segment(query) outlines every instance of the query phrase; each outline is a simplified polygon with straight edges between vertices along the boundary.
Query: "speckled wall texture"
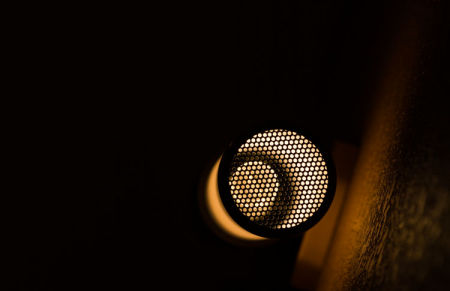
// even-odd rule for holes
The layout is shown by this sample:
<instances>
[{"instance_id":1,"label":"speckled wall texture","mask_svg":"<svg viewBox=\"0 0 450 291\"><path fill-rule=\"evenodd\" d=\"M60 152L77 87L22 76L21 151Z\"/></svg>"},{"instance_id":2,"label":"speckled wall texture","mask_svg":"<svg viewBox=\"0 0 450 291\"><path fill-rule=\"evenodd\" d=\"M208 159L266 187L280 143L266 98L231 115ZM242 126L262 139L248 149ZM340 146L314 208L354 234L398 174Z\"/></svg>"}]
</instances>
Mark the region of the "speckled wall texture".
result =
<instances>
[{"instance_id":1,"label":"speckled wall texture","mask_svg":"<svg viewBox=\"0 0 450 291\"><path fill-rule=\"evenodd\" d=\"M380 65L379 79L374 83L373 96L378 105L374 109L364 138L346 204L320 282L319 290L444 290L450 286L450 161L449 117L450 111L446 101L449 97L450 78L448 72L448 27L445 23L450 15L445 3L438 1L415 1L410 5L406 5L399 11L397 24L392 27L393 41L384 63Z\"/></svg>"}]
</instances>

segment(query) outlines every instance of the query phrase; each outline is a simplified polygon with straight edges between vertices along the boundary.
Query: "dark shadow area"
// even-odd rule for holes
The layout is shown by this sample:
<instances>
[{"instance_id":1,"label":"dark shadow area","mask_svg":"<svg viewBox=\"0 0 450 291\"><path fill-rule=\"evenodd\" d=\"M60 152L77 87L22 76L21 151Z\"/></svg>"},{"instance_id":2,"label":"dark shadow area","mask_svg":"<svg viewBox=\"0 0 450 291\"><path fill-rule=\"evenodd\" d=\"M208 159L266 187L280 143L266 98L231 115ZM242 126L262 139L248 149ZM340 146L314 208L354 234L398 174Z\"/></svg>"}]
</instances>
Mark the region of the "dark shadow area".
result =
<instances>
[{"instance_id":1,"label":"dark shadow area","mask_svg":"<svg viewBox=\"0 0 450 291\"><path fill-rule=\"evenodd\" d=\"M56 16L52 13L26 28L32 53L23 53L35 81L22 84L34 96L53 96L55 101L30 105L30 118L20 136L27 140L18 147L17 164L20 180L8 206L7 239L9 290L159 290L288 290L300 240L285 240L263 247L243 247L230 244L216 236L204 222L198 206L198 184L207 165L218 157L232 138L259 124L283 121L313 133L329 143L338 140L360 146L369 114L373 107L380 66L393 41L397 13L407 4L403 2L317 1L277 3L187 3L153 4L146 7L113 5L62 8ZM436 15L425 22L434 32L423 45L431 47L417 69L420 86L411 116L410 128L402 137L403 145L397 167L408 167L410 175L397 177L396 185L411 185L422 173L436 184L422 184L423 197L423 216L430 217L428 228L438 224L441 232L435 236L437 244L424 244L424 256L413 265L398 256L393 263L388 258L379 265L389 272L389 266L398 265L404 275L393 279L397 285L426 287L426 282L438 279L433 286L440 287L447 272L432 261L449 259L448 228L450 215L446 207L436 218L425 210L448 202L448 153L448 112L443 101L448 98L448 67L441 62L447 61L448 24L444 1L423 1ZM371 270L351 278L350 286L376 288L393 283L387 279L373 283ZM410 196L402 196L392 207L397 208L387 223L389 228L408 214ZM423 166L418 170L405 161L415 156ZM423 266L429 266L425 277L415 276ZM424 285L409 285L410 276ZM396 250L406 247L399 242L392 247Z\"/></svg>"}]
</instances>

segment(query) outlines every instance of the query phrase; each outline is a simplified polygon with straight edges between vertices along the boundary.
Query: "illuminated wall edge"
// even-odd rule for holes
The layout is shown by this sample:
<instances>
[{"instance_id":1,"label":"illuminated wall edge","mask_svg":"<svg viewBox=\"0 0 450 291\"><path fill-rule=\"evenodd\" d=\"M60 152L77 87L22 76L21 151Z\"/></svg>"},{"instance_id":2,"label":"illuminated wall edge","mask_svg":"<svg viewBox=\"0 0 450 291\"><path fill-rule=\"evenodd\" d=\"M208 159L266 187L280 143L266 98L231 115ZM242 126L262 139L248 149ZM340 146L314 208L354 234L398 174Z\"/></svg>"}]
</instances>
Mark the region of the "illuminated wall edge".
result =
<instances>
[{"instance_id":1,"label":"illuminated wall edge","mask_svg":"<svg viewBox=\"0 0 450 291\"><path fill-rule=\"evenodd\" d=\"M269 239L253 234L249 232L237 224L228 213L225 208L220 197L218 185L218 171L221 158L219 158L213 166L207 178L205 188L205 199L207 211L214 224L226 235L237 240L245 242L257 242L268 241Z\"/></svg>"}]
</instances>

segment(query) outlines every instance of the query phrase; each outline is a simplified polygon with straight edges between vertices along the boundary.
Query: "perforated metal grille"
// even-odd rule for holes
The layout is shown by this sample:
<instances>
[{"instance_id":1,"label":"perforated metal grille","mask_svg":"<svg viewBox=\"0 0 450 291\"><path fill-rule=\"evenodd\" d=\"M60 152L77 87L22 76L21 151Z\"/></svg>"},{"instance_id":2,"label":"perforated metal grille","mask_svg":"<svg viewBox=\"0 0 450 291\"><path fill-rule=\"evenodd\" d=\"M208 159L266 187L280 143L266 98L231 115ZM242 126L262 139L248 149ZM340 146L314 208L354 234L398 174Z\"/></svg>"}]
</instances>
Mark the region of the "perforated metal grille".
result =
<instances>
[{"instance_id":1,"label":"perforated metal grille","mask_svg":"<svg viewBox=\"0 0 450 291\"><path fill-rule=\"evenodd\" d=\"M258 133L244 143L238 150L231 163L231 174L228 179L232 197L239 210L252 221L272 229L282 229L295 227L309 219L319 208L325 198L328 186L328 170L322 155L314 144L303 136L292 131L281 129L275 129Z\"/></svg>"}]
</instances>

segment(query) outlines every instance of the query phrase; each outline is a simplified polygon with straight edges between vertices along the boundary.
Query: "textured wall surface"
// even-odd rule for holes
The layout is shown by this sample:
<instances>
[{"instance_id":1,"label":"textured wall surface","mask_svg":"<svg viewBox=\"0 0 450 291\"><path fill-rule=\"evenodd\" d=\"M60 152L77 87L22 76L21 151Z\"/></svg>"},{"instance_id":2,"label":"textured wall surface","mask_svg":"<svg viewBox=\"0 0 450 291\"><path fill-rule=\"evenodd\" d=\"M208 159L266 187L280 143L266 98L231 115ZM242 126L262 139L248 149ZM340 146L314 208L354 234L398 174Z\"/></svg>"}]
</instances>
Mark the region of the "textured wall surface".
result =
<instances>
[{"instance_id":1,"label":"textured wall surface","mask_svg":"<svg viewBox=\"0 0 450 291\"><path fill-rule=\"evenodd\" d=\"M448 32L442 22L448 13L440 3L417 2L398 14L398 25L393 27L395 38L385 63L381 64L380 75L374 90L374 96L379 102L374 110L362 144L347 202L331 251L321 278L320 290L447 290L450 280L450 164L449 111L445 101L449 96L448 60L446 46Z\"/></svg>"}]
</instances>

